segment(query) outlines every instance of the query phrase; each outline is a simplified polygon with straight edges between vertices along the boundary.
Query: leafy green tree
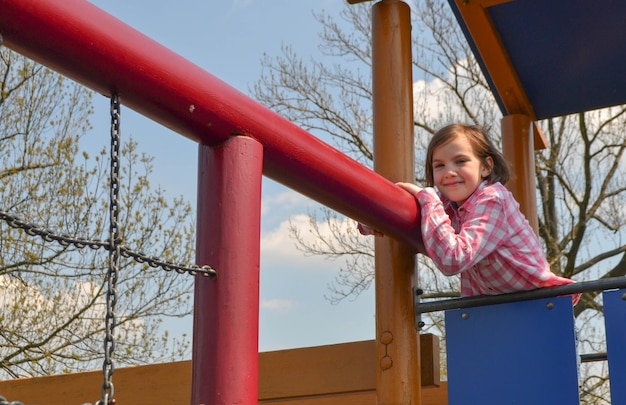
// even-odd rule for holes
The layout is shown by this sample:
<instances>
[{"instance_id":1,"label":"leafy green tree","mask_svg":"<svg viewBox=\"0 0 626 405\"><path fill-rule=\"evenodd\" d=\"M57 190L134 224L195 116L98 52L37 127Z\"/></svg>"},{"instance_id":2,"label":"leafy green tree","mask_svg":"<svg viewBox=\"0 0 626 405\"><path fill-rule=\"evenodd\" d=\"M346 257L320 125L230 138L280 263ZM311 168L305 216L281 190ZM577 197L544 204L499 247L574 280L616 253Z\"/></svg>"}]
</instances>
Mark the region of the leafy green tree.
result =
<instances>
[{"instance_id":1,"label":"leafy green tree","mask_svg":"<svg viewBox=\"0 0 626 405\"><path fill-rule=\"evenodd\" d=\"M102 151L93 156L80 150L80 142L91 130L92 92L10 50L0 48L0 209L25 221L61 234L93 240L106 241L109 237L109 128L103 128ZM101 368L104 357L103 346L105 323L108 259L106 250L47 241L0 222L0 378L38 376ZM167 317L183 317L191 313L192 277L162 270L122 256L117 283L115 312L116 318L114 364L120 366L178 360L189 355L189 343L186 337L172 338L161 324ZM194 230L191 206L180 197L170 200L163 189L153 187L149 180L154 159L139 152L137 143L131 139L121 146L119 220L124 247L174 263L192 263Z\"/></svg>"},{"instance_id":2,"label":"leafy green tree","mask_svg":"<svg viewBox=\"0 0 626 405\"><path fill-rule=\"evenodd\" d=\"M540 121L550 148L536 153L536 165L540 234L553 270L557 274L581 281L626 275L626 250L623 208L625 195L624 163L622 159L625 146L626 106L610 108ZM329 137L334 145L357 160L367 165L372 163L371 70L371 3L346 6L338 20L322 12L316 15L321 27L320 58L305 60L286 45L278 57L265 56L262 61L264 72L252 90L258 100L313 133ZM439 128L451 122L465 122L482 125L496 138L500 133L500 112L479 67L446 0L415 0L410 2L412 12L415 131L416 141L416 182L422 182L424 153L430 136ZM335 284L331 286L329 299L336 301L357 295L369 287L373 280L373 253L371 244L355 232L355 224L331 211L323 209L310 214L310 230L318 238L311 243L295 225L290 229L298 247L307 254L346 259L346 264L339 270ZM583 352L603 351L604 339L596 330L603 308L598 293L585 294L575 310L578 324L582 327ZM419 278L428 298L458 297L458 278L443 278L426 257L420 256ZM606 367L604 363L583 364L584 388L581 401L588 404L607 404ZM443 335L440 314L433 314L430 330Z\"/></svg>"}]
</instances>

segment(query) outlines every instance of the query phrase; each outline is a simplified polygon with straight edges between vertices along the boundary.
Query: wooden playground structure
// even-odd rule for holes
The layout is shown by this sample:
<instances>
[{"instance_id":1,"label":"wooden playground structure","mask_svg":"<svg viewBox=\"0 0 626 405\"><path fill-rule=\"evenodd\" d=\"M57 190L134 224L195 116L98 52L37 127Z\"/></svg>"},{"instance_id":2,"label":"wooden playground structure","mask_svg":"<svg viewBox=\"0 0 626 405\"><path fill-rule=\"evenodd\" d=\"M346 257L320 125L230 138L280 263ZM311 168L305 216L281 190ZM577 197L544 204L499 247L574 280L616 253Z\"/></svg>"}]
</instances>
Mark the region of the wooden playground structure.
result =
<instances>
[{"instance_id":1,"label":"wooden playground structure","mask_svg":"<svg viewBox=\"0 0 626 405\"><path fill-rule=\"evenodd\" d=\"M393 184L399 181L413 181L414 177L410 7L401 0L381 0L372 7L374 171L369 170L165 48L83 0L0 0L0 32L4 45L104 95L119 94L123 104L198 143L198 182L197 265L209 264L218 270L215 279L196 279L192 361L118 369L115 374L116 400L121 404L288 404L403 404L442 405L448 403L448 383L439 381L439 344L436 337L418 333L415 320L415 250L420 250L419 212L413 199ZM393 237L376 240L376 340L265 353L258 353L260 184L263 174L355 220L370 224ZM534 151L548 146L536 120L556 115L625 102L626 88L617 88L618 98L544 111L525 87L512 61L513 50L502 40L497 19L508 17L507 9L526 2L505 0L449 1L473 48L503 112L502 127L503 154L512 165L515 179L508 185L531 224L537 224L534 172ZM101 384L101 372L84 373L0 382L0 394L28 405L77 404L93 400ZM228 230L248 229L246 237ZM227 213L219 211L222 206L230 207ZM221 252L244 252L236 256Z\"/></svg>"},{"instance_id":2,"label":"wooden playground structure","mask_svg":"<svg viewBox=\"0 0 626 405\"><path fill-rule=\"evenodd\" d=\"M259 379L258 402L264 404L302 405L311 404L333 405L354 404L376 404L376 390L374 340L334 345L263 353L259 353ZM115 373L116 402L120 404L190 404L191 361L118 369ZM102 372L93 372L0 382L0 391L7 398L27 398L26 405L35 404L57 405L78 404L93 401L94 393L102 382ZM422 367L423 394L423 404L432 405L447 403L446 383L433 380L439 376L431 374L433 369L439 370L439 358L431 356L438 340L431 335L423 335L422 343L425 348L422 359L429 364Z\"/></svg>"}]
</instances>

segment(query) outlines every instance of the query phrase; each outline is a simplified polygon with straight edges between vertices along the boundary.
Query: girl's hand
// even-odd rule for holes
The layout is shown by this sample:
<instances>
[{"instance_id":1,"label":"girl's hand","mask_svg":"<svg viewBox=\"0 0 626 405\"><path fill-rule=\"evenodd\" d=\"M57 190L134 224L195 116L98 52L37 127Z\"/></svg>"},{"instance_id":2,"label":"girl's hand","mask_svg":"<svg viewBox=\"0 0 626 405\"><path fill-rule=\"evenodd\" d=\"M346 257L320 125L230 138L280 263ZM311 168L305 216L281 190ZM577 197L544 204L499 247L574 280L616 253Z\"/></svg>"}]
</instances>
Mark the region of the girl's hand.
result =
<instances>
[{"instance_id":1,"label":"girl's hand","mask_svg":"<svg viewBox=\"0 0 626 405\"><path fill-rule=\"evenodd\" d=\"M357 228L361 234L366 236L369 235L379 236L383 236L385 235L381 232L367 225L360 223L359 222Z\"/></svg>"},{"instance_id":2,"label":"girl's hand","mask_svg":"<svg viewBox=\"0 0 626 405\"><path fill-rule=\"evenodd\" d=\"M384 236L383 233L367 225L358 222L358 229L361 235L365 235ZM416 196L422 189L422 188L412 183L398 182L396 185L410 193L411 195Z\"/></svg>"},{"instance_id":3,"label":"girl's hand","mask_svg":"<svg viewBox=\"0 0 626 405\"><path fill-rule=\"evenodd\" d=\"M396 184L396 185L410 193L414 196L416 196L422 189L422 187L420 187L412 183L400 182L394 184Z\"/></svg>"}]
</instances>

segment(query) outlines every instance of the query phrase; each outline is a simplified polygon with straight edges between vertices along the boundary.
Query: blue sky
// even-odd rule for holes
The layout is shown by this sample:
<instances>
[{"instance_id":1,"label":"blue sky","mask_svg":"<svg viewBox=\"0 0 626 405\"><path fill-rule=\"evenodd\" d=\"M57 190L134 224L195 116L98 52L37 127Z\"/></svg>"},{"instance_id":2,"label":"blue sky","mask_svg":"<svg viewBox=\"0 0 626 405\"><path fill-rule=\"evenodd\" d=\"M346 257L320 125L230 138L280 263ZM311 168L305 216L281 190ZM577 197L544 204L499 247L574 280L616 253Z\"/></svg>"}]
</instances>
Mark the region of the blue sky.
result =
<instances>
[{"instance_id":1,"label":"blue sky","mask_svg":"<svg viewBox=\"0 0 626 405\"><path fill-rule=\"evenodd\" d=\"M218 1L196 0L92 0L91 2L144 34L196 64L223 81L246 94L261 75L260 61L263 54L278 55L282 45L289 45L305 59L318 55L318 34L322 28L312 15L314 11L323 11L339 20L339 12L347 5L345 0L226 0ZM314 202L265 178L263 188L259 351L266 351L374 339L375 314L373 289L352 300L333 305L324 298L340 264L320 258L306 257L296 250L286 231L288 220L305 225L306 215L317 206ZM183 137L128 110L122 109L122 137L131 136L139 142L139 149L155 157L155 172L151 183L159 185L173 196L182 195L195 206L196 198L197 145ZM108 141L108 99L96 95L93 140L97 149L106 146ZM167 323L173 333L184 332L192 334L191 318ZM103 142L96 141L101 133Z\"/></svg>"}]
</instances>

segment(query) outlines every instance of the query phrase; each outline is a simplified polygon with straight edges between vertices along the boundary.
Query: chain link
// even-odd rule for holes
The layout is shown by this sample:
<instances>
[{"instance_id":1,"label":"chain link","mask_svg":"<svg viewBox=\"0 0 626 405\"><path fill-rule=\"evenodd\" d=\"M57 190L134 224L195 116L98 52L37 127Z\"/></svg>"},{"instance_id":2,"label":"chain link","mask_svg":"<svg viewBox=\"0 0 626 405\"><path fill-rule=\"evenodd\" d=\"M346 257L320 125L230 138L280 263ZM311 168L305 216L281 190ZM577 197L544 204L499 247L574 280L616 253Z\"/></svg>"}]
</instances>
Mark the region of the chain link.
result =
<instances>
[{"instance_id":1,"label":"chain link","mask_svg":"<svg viewBox=\"0 0 626 405\"><path fill-rule=\"evenodd\" d=\"M116 325L115 308L117 297L116 289L118 277L120 257L130 258L139 263L145 263L150 267L155 268L159 267L166 271L174 271L181 274L186 273L193 276L216 277L216 271L211 267L207 265L201 267L196 265L188 266L165 261L136 252L123 245L119 227L119 160L120 138L120 104L118 94L113 94L111 98L111 159L110 182L110 237L108 241L76 237L65 234L60 234L46 228L25 221L16 215L0 210L0 219L8 224L11 228L20 229L30 236L39 236L46 242L56 241L64 247L73 246L80 249L88 247L94 250L104 248L109 252L109 267L107 273L107 283L105 329L104 349L102 397L95 405L111 405L115 404L112 376L114 371L112 356L115 348L114 329ZM8 402L4 397L0 396L0 405L24 405L18 401Z\"/></svg>"},{"instance_id":2,"label":"chain link","mask_svg":"<svg viewBox=\"0 0 626 405\"><path fill-rule=\"evenodd\" d=\"M49 242L55 241L66 248L71 245L81 249L87 247L95 250L101 248L108 250L110 258L119 258L119 256L130 258L139 263L145 263L150 267L155 268L159 267L168 272L173 271L181 274L186 273L193 276L198 275L206 277L216 277L216 271L208 265L203 266L193 265L189 266L161 260L155 257L151 257L139 252L134 251L122 244L123 240L120 236L117 218L119 210L119 168L120 110L119 99L114 95L111 99L111 178L110 213L112 220L110 229L111 239L105 241L76 237L65 234L60 234L46 228L22 220L19 216L0 210L0 219L13 228L22 230L30 236L40 236L44 241Z\"/></svg>"},{"instance_id":3,"label":"chain link","mask_svg":"<svg viewBox=\"0 0 626 405\"><path fill-rule=\"evenodd\" d=\"M112 381L112 376L114 372L114 366L112 358L115 348L114 330L116 325L115 307L117 300L117 283L119 271L120 250L121 238L119 227L119 159L120 137L120 105L118 93L114 93L111 98L110 110L111 118L110 187L110 203L109 207L110 225L109 229L110 233L109 266L107 274L107 281L104 351L103 371L104 379L102 387L102 405L109 405L114 403L114 385Z\"/></svg>"},{"instance_id":4,"label":"chain link","mask_svg":"<svg viewBox=\"0 0 626 405\"><path fill-rule=\"evenodd\" d=\"M15 229L20 229L31 236L40 236L45 242L50 242L54 241L65 247L74 246L80 249L87 247L96 250L102 248L109 251L111 245L108 241L104 241L70 236L66 234L60 234L46 228L25 221L17 215L16 216L0 209L0 220L5 222L11 227ZM139 263L146 263L149 267L156 268L161 268L166 271L174 271L181 274L186 273L190 275L201 275L207 277L213 277L217 274L213 268L207 265L201 267L196 265L184 265L161 260L132 250L124 245L119 245L122 257L130 258Z\"/></svg>"}]
</instances>

